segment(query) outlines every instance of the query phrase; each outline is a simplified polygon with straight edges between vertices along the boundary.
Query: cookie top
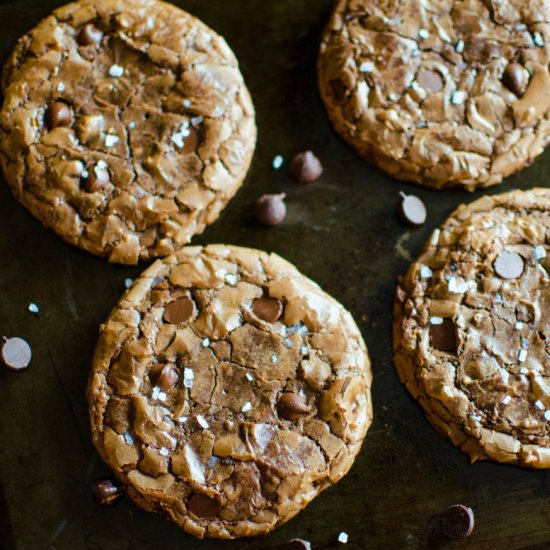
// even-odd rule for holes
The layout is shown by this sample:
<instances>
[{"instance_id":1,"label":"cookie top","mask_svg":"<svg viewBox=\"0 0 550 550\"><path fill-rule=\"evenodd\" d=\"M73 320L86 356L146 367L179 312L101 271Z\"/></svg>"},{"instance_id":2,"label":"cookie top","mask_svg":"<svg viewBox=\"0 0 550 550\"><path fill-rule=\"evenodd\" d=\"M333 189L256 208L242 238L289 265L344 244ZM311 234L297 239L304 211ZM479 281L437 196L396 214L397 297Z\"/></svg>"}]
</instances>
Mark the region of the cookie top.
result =
<instances>
[{"instance_id":1,"label":"cookie top","mask_svg":"<svg viewBox=\"0 0 550 550\"><path fill-rule=\"evenodd\" d=\"M486 197L456 210L440 229L436 229L417 261L413 263L399 285L394 314L394 358L401 380L423 407L431 424L455 445L470 455L472 461L488 459L536 468L550 468L550 189L534 189Z\"/></svg>"},{"instance_id":2,"label":"cookie top","mask_svg":"<svg viewBox=\"0 0 550 550\"><path fill-rule=\"evenodd\" d=\"M370 363L362 337L349 312L281 257L254 250L222 245L188 247L150 266L126 293L101 329L87 395L89 403L93 440L101 456L128 486L128 494L140 507L162 513L194 536L228 538L264 534L295 515L323 490L340 479L351 466L372 419Z\"/></svg>"},{"instance_id":3,"label":"cookie top","mask_svg":"<svg viewBox=\"0 0 550 550\"><path fill-rule=\"evenodd\" d=\"M462 186L470 190L499 183L505 177L522 168L540 154L549 138L550 76L548 69L550 58L550 8L547 2L535 0L513 0L502 2L478 0L423 1L339 0L323 38L319 63L320 90L335 128L362 155L392 177L436 188Z\"/></svg>"},{"instance_id":4,"label":"cookie top","mask_svg":"<svg viewBox=\"0 0 550 550\"><path fill-rule=\"evenodd\" d=\"M20 40L4 68L2 83L4 101L0 116L0 164L14 195L44 224L70 243L116 263L132 264L171 253L215 220L242 182L250 163L256 136L253 106L233 53L223 39L197 19L170 4L153 0L81 0L58 9Z\"/></svg>"}]
</instances>

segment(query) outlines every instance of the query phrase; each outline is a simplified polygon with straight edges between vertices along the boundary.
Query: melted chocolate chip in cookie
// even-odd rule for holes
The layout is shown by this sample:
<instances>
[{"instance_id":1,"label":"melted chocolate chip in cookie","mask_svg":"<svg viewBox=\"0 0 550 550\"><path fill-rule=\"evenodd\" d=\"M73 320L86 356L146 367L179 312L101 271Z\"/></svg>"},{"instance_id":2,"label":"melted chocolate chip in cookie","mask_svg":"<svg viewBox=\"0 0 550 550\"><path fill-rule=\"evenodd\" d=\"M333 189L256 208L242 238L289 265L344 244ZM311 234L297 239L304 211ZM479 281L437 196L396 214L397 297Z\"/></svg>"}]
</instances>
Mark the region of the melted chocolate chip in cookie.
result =
<instances>
[{"instance_id":1,"label":"melted chocolate chip in cookie","mask_svg":"<svg viewBox=\"0 0 550 550\"><path fill-rule=\"evenodd\" d=\"M433 321L430 325L430 340L433 347L440 351L450 352L456 350L456 329L453 320L448 318L444 318L437 323Z\"/></svg>"},{"instance_id":2,"label":"melted chocolate chip in cookie","mask_svg":"<svg viewBox=\"0 0 550 550\"><path fill-rule=\"evenodd\" d=\"M269 323L274 323L281 317L283 310L283 306L281 301L277 299L269 297L261 297L253 300L252 305L252 311L258 318Z\"/></svg>"},{"instance_id":3,"label":"melted chocolate chip in cookie","mask_svg":"<svg viewBox=\"0 0 550 550\"><path fill-rule=\"evenodd\" d=\"M48 107L45 117L46 123L49 130L52 130L57 127L67 127L71 125L73 120L72 110L68 104L62 101L56 101Z\"/></svg>"},{"instance_id":4,"label":"melted chocolate chip in cookie","mask_svg":"<svg viewBox=\"0 0 550 550\"><path fill-rule=\"evenodd\" d=\"M522 275L524 268L524 262L521 256L516 252L505 250L498 255L494 263L495 272L503 279L514 279L518 278Z\"/></svg>"},{"instance_id":5,"label":"melted chocolate chip in cookie","mask_svg":"<svg viewBox=\"0 0 550 550\"><path fill-rule=\"evenodd\" d=\"M158 364L153 366L149 372L149 378L153 386L161 389L162 390L168 390L174 387L177 381L177 375L173 366L167 365Z\"/></svg>"},{"instance_id":6,"label":"melted chocolate chip in cookie","mask_svg":"<svg viewBox=\"0 0 550 550\"><path fill-rule=\"evenodd\" d=\"M191 320L195 314L196 308L194 301L188 297L183 297L172 302L165 307L163 317L166 322L177 325L183 324Z\"/></svg>"},{"instance_id":7,"label":"melted chocolate chip in cookie","mask_svg":"<svg viewBox=\"0 0 550 550\"><path fill-rule=\"evenodd\" d=\"M307 405L301 396L292 392L285 392L279 399L277 406L278 413L284 419L293 421L308 413L311 409Z\"/></svg>"},{"instance_id":8,"label":"melted chocolate chip in cookie","mask_svg":"<svg viewBox=\"0 0 550 550\"><path fill-rule=\"evenodd\" d=\"M190 499L188 503L188 508L192 513L201 518L212 518L217 516L221 510L221 506L218 500L202 493L195 493Z\"/></svg>"},{"instance_id":9,"label":"melted chocolate chip in cookie","mask_svg":"<svg viewBox=\"0 0 550 550\"><path fill-rule=\"evenodd\" d=\"M77 37L77 41L79 45L83 46L87 46L98 45L102 41L103 34L94 24L88 23L82 28Z\"/></svg>"}]
</instances>

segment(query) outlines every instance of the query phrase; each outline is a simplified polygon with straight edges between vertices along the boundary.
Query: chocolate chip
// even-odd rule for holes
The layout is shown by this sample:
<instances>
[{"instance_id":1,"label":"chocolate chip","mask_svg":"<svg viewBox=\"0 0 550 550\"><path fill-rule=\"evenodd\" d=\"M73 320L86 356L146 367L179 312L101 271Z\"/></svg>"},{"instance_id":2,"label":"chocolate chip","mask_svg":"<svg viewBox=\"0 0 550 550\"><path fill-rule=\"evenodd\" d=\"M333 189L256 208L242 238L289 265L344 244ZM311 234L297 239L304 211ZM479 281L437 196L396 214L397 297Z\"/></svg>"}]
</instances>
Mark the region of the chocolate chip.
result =
<instances>
[{"instance_id":1,"label":"chocolate chip","mask_svg":"<svg viewBox=\"0 0 550 550\"><path fill-rule=\"evenodd\" d=\"M322 174L323 168L319 159L311 151L308 151L297 154L291 162L290 167L290 171L294 179L298 182L302 184L310 183L318 179Z\"/></svg>"},{"instance_id":2,"label":"chocolate chip","mask_svg":"<svg viewBox=\"0 0 550 550\"><path fill-rule=\"evenodd\" d=\"M159 388L163 390L168 390L174 387L177 380L177 375L173 366L167 365L157 364L152 367L149 372L149 378L153 386Z\"/></svg>"},{"instance_id":3,"label":"chocolate chip","mask_svg":"<svg viewBox=\"0 0 550 550\"><path fill-rule=\"evenodd\" d=\"M400 200L397 206L397 211L398 215L403 222L410 225L421 225L426 222L427 213L426 208L422 200L413 195L406 195L402 191L400 194Z\"/></svg>"},{"instance_id":4,"label":"chocolate chip","mask_svg":"<svg viewBox=\"0 0 550 550\"><path fill-rule=\"evenodd\" d=\"M163 317L166 322L177 325L185 323L191 320L195 314L196 308L194 301L188 297L183 297L168 304L165 308Z\"/></svg>"},{"instance_id":5,"label":"chocolate chip","mask_svg":"<svg viewBox=\"0 0 550 550\"><path fill-rule=\"evenodd\" d=\"M310 411L310 409L298 394L291 392L285 392L280 397L277 404L277 409L280 416L287 420L296 420Z\"/></svg>"},{"instance_id":6,"label":"chocolate chip","mask_svg":"<svg viewBox=\"0 0 550 550\"><path fill-rule=\"evenodd\" d=\"M217 516L221 509L221 506L217 499L213 498L201 493L195 493L190 499L188 503L188 509L195 515L202 518L211 518Z\"/></svg>"},{"instance_id":7,"label":"chocolate chip","mask_svg":"<svg viewBox=\"0 0 550 550\"><path fill-rule=\"evenodd\" d=\"M514 279L520 277L524 269L524 262L521 256L515 252L505 250L498 255L494 263L494 270L501 278L508 279Z\"/></svg>"},{"instance_id":8,"label":"chocolate chip","mask_svg":"<svg viewBox=\"0 0 550 550\"><path fill-rule=\"evenodd\" d=\"M418 72L416 79L417 81L425 90L436 93L441 91L444 87L444 83L443 79L439 73L435 71L423 69Z\"/></svg>"},{"instance_id":9,"label":"chocolate chip","mask_svg":"<svg viewBox=\"0 0 550 550\"><path fill-rule=\"evenodd\" d=\"M201 142L201 130L191 125L188 129L190 133L184 138L183 145L179 152L184 155L195 153L198 149Z\"/></svg>"},{"instance_id":10,"label":"chocolate chip","mask_svg":"<svg viewBox=\"0 0 550 550\"><path fill-rule=\"evenodd\" d=\"M522 97L526 91L529 79L527 72L524 70L523 66L517 63L508 63L504 71L502 78L503 84L518 97Z\"/></svg>"},{"instance_id":11,"label":"chocolate chip","mask_svg":"<svg viewBox=\"0 0 550 550\"><path fill-rule=\"evenodd\" d=\"M91 23L88 23L82 28L77 37L77 41L79 45L83 46L98 45L101 41L103 34L96 26Z\"/></svg>"},{"instance_id":12,"label":"chocolate chip","mask_svg":"<svg viewBox=\"0 0 550 550\"><path fill-rule=\"evenodd\" d=\"M5 339L1 351L2 359L6 366L14 370L21 370L29 366L32 358L32 352L28 343L20 337L14 337L13 338Z\"/></svg>"},{"instance_id":13,"label":"chocolate chip","mask_svg":"<svg viewBox=\"0 0 550 550\"><path fill-rule=\"evenodd\" d=\"M88 171L86 177L82 177L82 186L86 192L91 193L98 192L104 189L111 181L110 176L109 170L98 165L96 165L92 170Z\"/></svg>"},{"instance_id":14,"label":"chocolate chip","mask_svg":"<svg viewBox=\"0 0 550 550\"><path fill-rule=\"evenodd\" d=\"M280 224L284 219L286 215L286 206L284 201L286 194L267 194L260 197L256 202L254 212L256 219L260 224L268 226L274 226Z\"/></svg>"},{"instance_id":15,"label":"chocolate chip","mask_svg":"<svg viewBox=\"0 0 550 550\"><path fill-rule=\"evenodd\" d=\"M442 517L441 524L443 532L449 539L456 540L462 539L468 537L472 532L474 528L474 515L472 509L469 508L463 505L454 505L446 510Z\"/></svg>"},{"instance_id":16,"label":"chocolate chip","mask_svg":"<svg viewBox=\"0 0 550 550\"><path fill-rule=\"evenodd\" d=\"M448 352L456 350L456 329L453 320L449 318L444 318L440 324L430 324L430 328L429 331L432 347L440 351L444 351Z\"/></svg>"},{"instance_id":17,"label":"chocolate chip","mask_svg":"<svg viewBox=\"0 0 550 550\"><path fill-rule=\"evenodd\" d=\"M66 127L72 125L72 109L64 102L60 101L56 101L48 107L46 114L46 124L49 130L51 130L57 127Z\"/></svg>"},{"instance_id":18,"label":"chocolate chip","mask_svg":"<svg viewBox=\"0 0 550 550\"><path fill-rule=\"evenodd\" d=\"M311 550L311 546L310 542L302 539L292 539L281 547L281 550Z\"/></svg>"},{"instance_id":19,"label":"chocolate chip","mask_svg":"<svg viewBox=\"0 0 550 550\"><path fill-rule=\"evenodd\" d=\"M110 507L117 503L124 493L124 488L116 481L107 477L102 477L95 481L92 486L92 497L95 503L101 506Z\"/></svg>"},{"instance_id":20,"label":"chocolate chip","mask_svg":"<svg viewBox=\"0 0 550 550\"><path fill-rule=\"evenodd\" d=\"M274 323L281 317L283 310L283 306L281 301L277 299L269 297L261 297L253 300L252 305L252 311L260 319L269 323Z\"/></svg>"},{"instance_id":21,"label":"chocolate chip","mask_svg":"<svg viewBox=\"0 0 550 550\"><path fill-rule=\"evenodd\" d=\"M347 94L347 87L341 79L335 79L328 81L332 92L333 97L336 102L342 102L345 98Z\"/></svg>"}]
</instances>

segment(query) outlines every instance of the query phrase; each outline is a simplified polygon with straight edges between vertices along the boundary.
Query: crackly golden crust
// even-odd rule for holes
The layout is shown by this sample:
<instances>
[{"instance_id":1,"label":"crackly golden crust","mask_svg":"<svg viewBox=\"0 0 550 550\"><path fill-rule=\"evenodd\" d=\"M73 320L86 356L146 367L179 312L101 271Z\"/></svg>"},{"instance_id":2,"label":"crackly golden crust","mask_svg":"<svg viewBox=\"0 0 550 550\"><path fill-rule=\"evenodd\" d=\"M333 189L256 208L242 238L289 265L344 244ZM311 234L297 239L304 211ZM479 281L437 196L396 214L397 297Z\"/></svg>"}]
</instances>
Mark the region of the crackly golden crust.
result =
<instances>
[{"instance_id":1,"label":"crackly golden crust","mask_svg":"<svg viewBox=\"0 0 550 550\"><path fill-rule=\"evenodd\" d=\"M87 394L94 443L103 459L129 487L129 495L138 505L164 514L188 532L200 537L231 538L264 534L294 516L324 489L336 482L350 469L372 419L371 388L372 374L365 344L349 312L278 255L225 245L211 245L207 247L188 247L152 265L128 290L101 329ZM280 319L270 322L256 316L252 301L266 295L279 300L283 307ZM166 321L167 306L177 300L195 303L192 319L177 326ZM281 395L299 395L306 409L290 421L280 410ZM202 517L193 511L191 500L196 494L210 496L219 508L213 517ZM177 374L167 390L153 387L149 372L160 365Z\"/></svg>"},{"instance_id":2,"label":"crackly golden crust","mask_svg":"<svg viewBox=\"0 0 550 550\"><path fill-rule=\"evenodd\" d=\"M487 197L457 209L432 237L400 283L394 309L394 360L401 380L423 407L430 422L438 431L474 460L490 459L534 468L550 468L550 189L534 189ZM456 332L456 350L438 351L430 335L430 327L445 318L453 320ZM503 279L495 268L495 261L503 252L520 254L524 269L519 277Z\"/></svg>"},{"instance_id":3,"label":"crackly golden crust","mask_svg":"<svg viewBox=\"0 0 550 550\"><path fill-rule=\"evenodd\" d=\"M44 224L68 242L113 262L132 264L173 252L213 221L240 186L250 164L256 137L253 106L234 55L224 40L200 21L170 4L154 0L82 0L57 9L20 40L5 67L2 82L4 101L0 117L0 164L15 196ZM64 101L73 111L72 125L48 130L46 111L54 101ZM96 168L106 167L111 181L102 189L88 192L83 184L84 174L92 174ZM98 47L79 44L79 32L90 22L104 34ZM183 147L189 127L200 135L198 150L186 151Z\"/></svg>"},{"instance_id":4,"label":"crackly golden crust","mask_svg":"<svg viewBox=\"0 0 550 550\"><path fill-rule=\"evenodd\" d=\"M550 2L535 0L486 1L482 0L423 1L413 0L339 0L323 37L319 62L319 86L330 118L336 129L359 153L392 177L436 188L462 186L470 190L500 183L503 178L523 168L542 152L550 137L550 76L548 69L550 58ZM503 75L509 62L523 67L519 73L530 82L524 95L514 93L502 83ZM423 85L422 71L432 72L431 85Z\"/></svg>"}]
</instances>

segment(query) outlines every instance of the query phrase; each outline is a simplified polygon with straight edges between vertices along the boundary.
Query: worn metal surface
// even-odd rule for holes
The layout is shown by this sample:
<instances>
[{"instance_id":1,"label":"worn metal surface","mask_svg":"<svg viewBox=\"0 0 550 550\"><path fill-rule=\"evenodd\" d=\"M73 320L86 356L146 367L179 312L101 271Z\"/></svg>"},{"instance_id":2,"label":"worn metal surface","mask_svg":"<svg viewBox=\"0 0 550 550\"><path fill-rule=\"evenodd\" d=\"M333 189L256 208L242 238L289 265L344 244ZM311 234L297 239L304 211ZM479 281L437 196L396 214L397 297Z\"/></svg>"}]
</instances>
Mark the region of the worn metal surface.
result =
<instances>
[{"instance_id":1,"label":"worn metal surface","mask_svg":"<svg viewBox=\"0 0 550 550\"><path fill-rule=\"evenodd\" d=\"M70 247L41 226L11 196L4 182L0 182L0 335L26 337L35 353L31 368L20 374L0 368L0 547L9 550L43 549L166 550L186 548L270 549L297 535L311 540L316 548L337 546L336 538L341 530L349 534L348 548L430 548L446 546L439 532L439 512L458 501L470 505L476 513L476 528L470 540L455 545L462 548L550 548L550 474L487 463L469 465L466 457L437 436L397 378L391 359L391 308L397 275L405 270L407 254L414 256L430 233L460 202L474 200L480 193L430 191L391 181L360 160L331 130L316 90L315 62L320 34L333 0L181 0L176 2L223 34L238 55L258 111L259 141L254 163L243 188L218 221L196 243L225 242L277 251L351 309L363 332L373 359L375 420L357 462L346 479L317 498L303 513L267 538L237 542L196 541L157 515L145 513L126 501L111 510L95 507L89 496L89 480L107 472L91 446L84 391L98 326L124 290L124 279L137 276L141 268L115 267ZM1 56L3 61L18 38L61 2L39 0L0 4ZM288 158L302 148L313 148L323 160L326 172L319 182L304 188L292 183L285 168L274 172L270 162L277 152ZM259 194L284 190L288 196L289 214L284 225L271 229L259 229L250 218L251 204ZM393 209L399 189L419 194L429 206L429 221L424 227L408 232L396 220ZM529 168L488 193L549 184L550 151ZM41 307L38 316L26 310L31 301Z\"/></svg>"}]
</instances>

